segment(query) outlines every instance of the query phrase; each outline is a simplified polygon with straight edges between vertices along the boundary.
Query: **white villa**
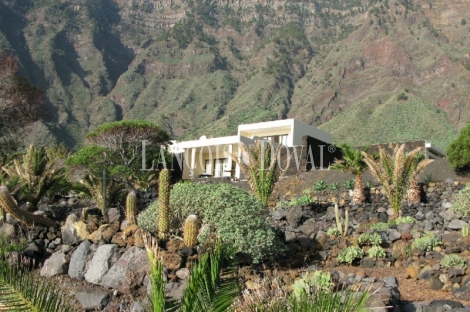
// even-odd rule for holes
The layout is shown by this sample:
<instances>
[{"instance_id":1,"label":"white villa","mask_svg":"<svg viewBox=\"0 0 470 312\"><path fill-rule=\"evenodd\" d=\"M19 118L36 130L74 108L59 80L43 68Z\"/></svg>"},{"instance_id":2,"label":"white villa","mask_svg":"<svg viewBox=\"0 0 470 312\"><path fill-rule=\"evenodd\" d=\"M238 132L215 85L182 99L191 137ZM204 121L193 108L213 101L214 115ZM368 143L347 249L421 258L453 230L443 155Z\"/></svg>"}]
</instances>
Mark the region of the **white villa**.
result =
<instances>
[{"instance_id":1,"label":"white villa","mask_svg":"<svg viewBox=\"0 0 470 312\"><path fill-rule=\"evenodd\" d=\"M294 119L288 119L265 122L239 125L237 135L224 137L210 138L203 136L196 140L178 142L174 140L170 148L170 153L183 155L182 162L182 179L191 179L203 177L230 177L236 179L243 179L243 176L238 165L228 156L228 153L238 156L238 144L242 142L248 145L254 142L256 138L268 140L275 143L280 143L288 147L299 146L303 144L303 137L308 136L327 145L332 144L332 135L316 128Z\"/></svg>"}]
</instances>

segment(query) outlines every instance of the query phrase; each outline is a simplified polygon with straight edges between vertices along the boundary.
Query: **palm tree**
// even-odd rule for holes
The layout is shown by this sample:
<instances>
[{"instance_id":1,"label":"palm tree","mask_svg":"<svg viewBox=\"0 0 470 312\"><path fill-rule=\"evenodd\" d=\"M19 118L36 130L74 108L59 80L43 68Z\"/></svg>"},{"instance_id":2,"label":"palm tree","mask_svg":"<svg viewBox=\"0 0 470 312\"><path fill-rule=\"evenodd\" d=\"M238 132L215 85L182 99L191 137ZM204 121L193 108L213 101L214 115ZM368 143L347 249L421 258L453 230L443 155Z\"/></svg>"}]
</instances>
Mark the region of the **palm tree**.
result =
<instances>
[{"instance_id":1,"label":"palm tree","mask_svg":"<svg viewBox=\"0 0 470 312\"><path fill-rule=\"evenodd\" d=\"M416 172L410 184L410 188L409 188L407 196L408 196L408 201L411 203L417 204L421 202L421 193L419 185L417 180L417 176L419 173L424 167L422 167L419 169L421 170ZM414 165L415 166L417 167L420 162L424 159L424 155L425 154L421 153L417 155L416 154Z\"/></svg>"},{"instance_id":2,"label":"palm tree","mask_svg":"<svg viewBox=\"0 0 470 312\"><path fill-rule=\"evenodd\" d=\"M385 150L379 146L379 160L376 161L373 156L363 152L364 160L368 166L371 172L381 184L389 200L390 204L395 212L395 217L399 216L402 203L406 196L410 186L415 180L417 174L433 160L423 159L419 160L419 156L421 148L417 148L408 153L404 152L405 146L403 143L402 146L396 145L392 155L387 154Z\"/></svg>"},{"instance_id":3,"label":"palm tree","mask_svg":"<svg viewBox=\"0 0 470 312\"><path fill-rule=\"evenodd\" d=\"M44 147L37 149L31 144L25 154L19 159L14 159L12 163L2 167L3 171L7 173L10 180L17 180L18 183L13 191L14 193L18 193L19 200L29 202L32 210L37 210L36 205L49 190L61 179L65 176L65 167L64 160L67 156L67 150L62 146L56 147L52 147L48 149Z\"/></svg>"},{"instance_id":4,"label":"palm tree","mask_svg":"<svg viewBox=\"0 0 470 312\"><path fill-rule=\"evenodd\" d=\"M254 195L266 206L268 206L269 200L275 185L275 184L283 173L279 165L278 158L280 157L281 145L280 143L272 154L272 143L258 140L254 140L256 141L248 147L242 142L239 143L240 158L233 154L229 153L228 154L239 166L247 181Z\"/></svg>"},{"instance_id":5,"label":"palm tree","mask_svg":"<svg viewBox=\"0 0 470 312\"><path fill-rule=\"evenodd\" d=\"M355 175L355 182L352 199L352 203L357 204L363 203L365 199L364 191L362 181L362 173L368 168L366 163L364 161L364 157L361 150L351 147L345 143L341 147L343 156L342 159L336 160L334 164L330 167L334 169L339 169L345 172L349 172ZM364 150L366 153L367 149Z\"/></svg>"}]
</instances>

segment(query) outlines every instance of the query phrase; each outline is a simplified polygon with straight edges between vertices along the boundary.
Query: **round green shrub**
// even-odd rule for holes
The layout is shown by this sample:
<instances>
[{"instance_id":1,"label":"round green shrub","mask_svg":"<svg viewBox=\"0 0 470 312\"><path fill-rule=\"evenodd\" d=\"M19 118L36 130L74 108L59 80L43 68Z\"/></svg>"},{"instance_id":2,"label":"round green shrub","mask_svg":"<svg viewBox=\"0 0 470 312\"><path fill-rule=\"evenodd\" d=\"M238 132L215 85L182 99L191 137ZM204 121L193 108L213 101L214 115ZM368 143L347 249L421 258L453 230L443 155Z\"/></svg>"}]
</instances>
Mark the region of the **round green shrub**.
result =
<instances>
[{"instance_id":1,"label":"round green shrub","mask_svg":"<svg viewBox=\"0 0 470 312\"><path fill-rule=\"evenodd\" d=\"M458 171L462 171L470 168L470 121L467 126L461 130L460 134L448 147L446 151L448 159L453 168Z\"/></svg>"},{"instance_id":2,"label":"round green shrub","mask_svg":"<svg viewBox=\"0 0 470 312\"><path fill-rule=\"evenodd\" d=\"M156 233L158 229L158 201L153 201L146 209L138 214L137 218L137 222L138 226L150 232L151 233Z\"/></svg>"},{"instance_id":3,"label":"round green shrub","mask_svg":"<svg viewBox=\"0 0 470 312\"><path fill-rule=\"evenodd\" d=\"M179 228L186 217L191 214L196 214L202 219L203 225L198 238L203 243L215 236L234 247L235 252L243 252L252 256L255 262L268 255L272 254L277 250L278 242L275 234L267 220L268 212L257 199L240 188L227 183L213 184L179 183L173 187L170 198L171 224Z\"/></svg>"},{"instance_id":4,"label":"round green shrub","mask_svg":"<svg viewBox=\"0 0 470 312\"><path fill-rule=\"evenodd\" d=\"M470 216L470 183L468 183L465 188L464 188L458 192L455 196L455 198L452 203L452 208L459 216L466 217Z\"/></svg>"}]
</instances>

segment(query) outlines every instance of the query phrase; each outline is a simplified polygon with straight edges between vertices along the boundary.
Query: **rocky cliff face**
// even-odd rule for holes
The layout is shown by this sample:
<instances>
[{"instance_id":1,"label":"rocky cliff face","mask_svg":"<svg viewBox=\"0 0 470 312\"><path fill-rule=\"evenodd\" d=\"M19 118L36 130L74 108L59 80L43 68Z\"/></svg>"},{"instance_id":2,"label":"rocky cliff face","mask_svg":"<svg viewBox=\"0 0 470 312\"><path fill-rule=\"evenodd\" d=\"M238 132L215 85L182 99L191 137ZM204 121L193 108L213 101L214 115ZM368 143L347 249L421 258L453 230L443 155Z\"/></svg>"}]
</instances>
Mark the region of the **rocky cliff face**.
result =
<instances>
[{"instance_id":1,"label":"rocky cliff face","mask_svg":"<svg viewBox=\"0 0 470 312\"><path fill-rule=\"evenodd\" d=\"M177 138L187 138L202 135L228 135L241 123L287 118L296 118L333 132L336 141L355 144L424 139L445 147L470 119L468 107L470 72L469 29L470 13L468 1L417 0L383 1L275 1L128 1L98 0L60 1L46 0L35 2L23 2L3 1L0 5L0 47L16 54L23 67L23 74L35 84L45 89L55 116L53 120L34 125L30 140L37 140L38 133L42 142L65 141L70 147L79 143L86 131L104 122L126 118L146 118L161 124Z\"/></svg>"}]
</instances>

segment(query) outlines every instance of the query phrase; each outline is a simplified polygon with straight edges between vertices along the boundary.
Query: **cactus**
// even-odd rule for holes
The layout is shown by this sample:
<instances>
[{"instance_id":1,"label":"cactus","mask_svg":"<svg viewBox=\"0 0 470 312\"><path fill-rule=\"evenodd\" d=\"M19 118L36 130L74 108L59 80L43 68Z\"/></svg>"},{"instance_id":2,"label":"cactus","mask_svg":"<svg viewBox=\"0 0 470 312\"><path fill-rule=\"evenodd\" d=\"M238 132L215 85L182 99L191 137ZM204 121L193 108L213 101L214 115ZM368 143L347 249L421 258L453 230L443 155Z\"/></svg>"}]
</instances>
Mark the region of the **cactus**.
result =
<instances>
[{"instance_id":1,"label":"cactus","mask_svg":"<svg viewBox=\"0 0 470 312\"><path fill-rule=\"evenodd\" d=\"M137 224L136 217L136 192L132 191L128 193L126 200L126 220L131 224Z\"/></svg>"},{"instance_id":2,"label":"cactus","mask_svg":"<svg viewBox=\"0 0 470 312\"><path fill-rule=\"evenodd\" d=\"M163 169L160 173L159 178L158 213L158 234L159 238L163 239L167 237L169 229L169 213L170 191L170 171L167 169Z\"/></svg>"},{"instance_id":3,"label":"cactus","mask_svg":"<svg viewBox=\"0 0 470 312\"><path fill-rule=\"evenodd\" d=\"M189 247L193 247L196 246L197 242L198 228L198 220L196 215L189 215L185 221L183 229L183 238L185 245Z\"/></svg>"},{"instance_id":4,"label":"cactus","mask_svg":"<svg viewBox=\"0 0 470 312\"><path fill-rule=\"evenodd\" d=\"M21 222L25 224L30 226L35 225L44 225L44 226L57 228L58 224L54 221L41 216L35 215L28 212L19 208L15 200L11 194L6 186L0 186L0 205L3 210L11 214L15 218Z\"/></svg>"},{"instance_id":5,"label":"cactus","mask_svg":"<svg viewBox=\"0 0 470 312\"><path fill-rule=\"evenodd\" d=\"M335 204L335 215L337 228L341 235L343 236L347 236L348 232L349 222L348 210L345 210L344 229L343 228L342 222L343 220L339 215L339 213L338 204Z\"/></svg>"}]
</instances>

